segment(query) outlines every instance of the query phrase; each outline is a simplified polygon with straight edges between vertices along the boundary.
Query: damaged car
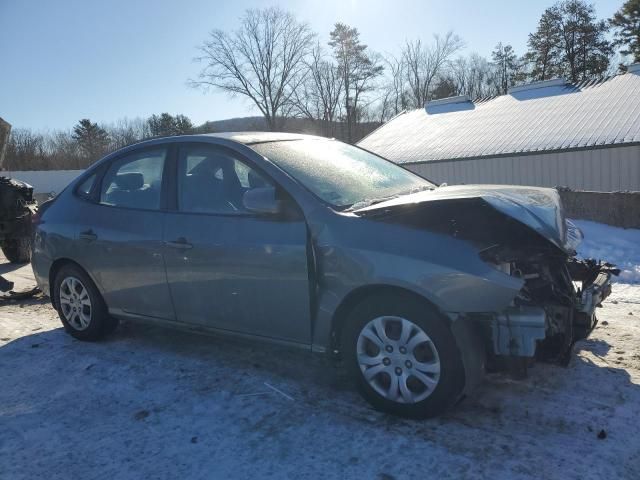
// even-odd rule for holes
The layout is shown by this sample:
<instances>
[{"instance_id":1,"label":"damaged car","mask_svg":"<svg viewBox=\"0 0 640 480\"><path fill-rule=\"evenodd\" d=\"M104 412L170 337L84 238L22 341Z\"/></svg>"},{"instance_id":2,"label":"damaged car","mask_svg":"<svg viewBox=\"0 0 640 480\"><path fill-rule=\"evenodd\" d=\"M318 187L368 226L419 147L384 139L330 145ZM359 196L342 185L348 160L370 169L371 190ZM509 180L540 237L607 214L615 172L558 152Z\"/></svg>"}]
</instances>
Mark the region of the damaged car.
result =
<instances>
[{"instance_id":1,"label":"damaged car","mask_svg":"<svg viewBox=\"0 0 640 480\"><path fill-rule=\"evenodd\" d=\"M522 372L533 359L567 363L574 343L588 335L597 323L595 311L611 290L612 265L575 259L581 232L565 220L559 196L554 189L510 186L438 186L368 151L333 140L303 135L271 133L231 133L183 136L149 140L112 153L91 167L53 200L43 204L35 221L32 267L41 290L48 292L66 330L80 340L98 340L115 329L119 320L142 321L262 340L327 354L348 370L355 385L374 408L409 417L434 416L451 406L478 385L487 369L509 368Z\"/></svg>"}]
</instances>

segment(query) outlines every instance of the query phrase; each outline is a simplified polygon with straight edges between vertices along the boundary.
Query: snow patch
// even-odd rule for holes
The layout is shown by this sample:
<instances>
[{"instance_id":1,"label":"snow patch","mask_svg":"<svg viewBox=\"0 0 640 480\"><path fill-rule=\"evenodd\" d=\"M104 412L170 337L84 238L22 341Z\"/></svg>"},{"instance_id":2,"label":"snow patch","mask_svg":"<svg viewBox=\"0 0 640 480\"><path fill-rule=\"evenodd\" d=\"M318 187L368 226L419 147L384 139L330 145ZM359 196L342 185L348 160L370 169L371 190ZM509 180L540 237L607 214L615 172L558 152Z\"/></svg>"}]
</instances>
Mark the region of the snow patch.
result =
<instances>
[{"instance_id":1,"label":"snow patch","mask_svg":"<svg viewBox=\"0 0 640 480\"><path fill-rule=\"evenodd\" d=\"M640 284L640 229L624 229L586 220L570 220L583 231L585 237L582 243L578 248L578 256L582 258L592 258L609 262L614 264L621 269L621 274L613 280L620 283Z\"/></svg>"}]
</instances>

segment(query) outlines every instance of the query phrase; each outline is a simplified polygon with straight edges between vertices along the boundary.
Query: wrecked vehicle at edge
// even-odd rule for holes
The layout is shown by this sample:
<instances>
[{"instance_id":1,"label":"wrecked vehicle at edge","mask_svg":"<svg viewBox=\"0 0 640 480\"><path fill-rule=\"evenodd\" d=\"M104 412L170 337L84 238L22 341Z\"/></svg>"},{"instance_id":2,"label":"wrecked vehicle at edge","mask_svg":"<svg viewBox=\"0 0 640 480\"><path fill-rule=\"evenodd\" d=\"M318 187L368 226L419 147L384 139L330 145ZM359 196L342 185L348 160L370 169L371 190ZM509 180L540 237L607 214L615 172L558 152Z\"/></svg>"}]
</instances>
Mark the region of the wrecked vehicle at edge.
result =
<instances>
[{"instance_id":1,"label":"wrecked vehicle at edge","mask_svg":"<svg viewBox=\"0 0 640 480\"><path fill-rule=\"evenodd\" d=\"M140 320L273 341L326 353L343 362L363 396L378 409L416 418L438 414L472 389L488 368L514 367L521 372L532 358L567 363L574 342L589 335L596 323L595 310L611 291L612 265L575 259L575 249L582 233L565 220L557 191L544 188L500 186L438 186L368 151L336 141L301 135L269 133L235 133L162 138L133 145L111 154L90 168L55 199L43 205L34 236L33 270L41 290L49 293L67 332L83 340L97 339L115 329L119 319Z\"/></svg>"}]
</instances>

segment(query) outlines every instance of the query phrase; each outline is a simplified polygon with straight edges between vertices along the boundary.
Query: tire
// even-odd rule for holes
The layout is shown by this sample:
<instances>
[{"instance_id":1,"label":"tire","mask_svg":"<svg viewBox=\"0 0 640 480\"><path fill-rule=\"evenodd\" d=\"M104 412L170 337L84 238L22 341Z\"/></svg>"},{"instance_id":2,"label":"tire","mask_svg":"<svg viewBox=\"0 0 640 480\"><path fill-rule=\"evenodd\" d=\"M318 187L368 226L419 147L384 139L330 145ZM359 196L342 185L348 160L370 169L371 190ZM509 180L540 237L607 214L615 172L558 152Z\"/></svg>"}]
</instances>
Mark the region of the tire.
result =
<instances>
[{"instance_id":1,"label":"tire","mask_svg":"<svg viewBox=\"0 0 640 480\"><path fill-rule=\"evenodd\" d=\"M28 237L19 237L17 238L13 238L6 240L2 246L2 250L6 258L12 263L28 263L31 259L31 239Z\"/></svg>"},{"instance_id":2,"label":"tire","mask_svg":"<svg viewBox=\"0 0 640 480\"><path fill-rule=\"evenodd\" d=\"M457 402L464 386L464 368L455 339L445 319L432 307L410 295L402 294L386 295L368 299L356 306L348 316L342 336L342 349L347 369L363 397L377 410L409 418L425 418L439 415ZM375 333L383 329L385 339ZM409 332L403 341L402 333ZM370 378L366 379L365 370Z\"/></svg>"},{"instance_id":3,"label":"tire","mask_svg":"<svg viewBox=\"0 0 640 480\"><path fill-rule=\"evenodd\" d=\"M57 312L66 331L71 335L79 340L92 341L99 340L113 331L118 326L118 320L109 316L106 304L94 283L86 273L78 266L72 264L68 264L61 267L55 276L54 285L54 300Z\"/></svg>"}]
</instances>

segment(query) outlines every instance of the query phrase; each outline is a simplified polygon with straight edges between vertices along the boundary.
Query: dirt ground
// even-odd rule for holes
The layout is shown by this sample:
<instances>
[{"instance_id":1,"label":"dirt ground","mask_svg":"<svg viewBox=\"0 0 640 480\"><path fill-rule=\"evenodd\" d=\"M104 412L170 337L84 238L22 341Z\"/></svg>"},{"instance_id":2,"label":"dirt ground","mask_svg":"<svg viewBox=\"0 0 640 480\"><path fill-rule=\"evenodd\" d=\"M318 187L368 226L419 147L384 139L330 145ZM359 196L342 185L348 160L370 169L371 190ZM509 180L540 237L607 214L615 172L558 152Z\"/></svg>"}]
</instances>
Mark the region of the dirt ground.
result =
<instances>
[{"instance_id":1,"label":"dirt ground","mask_svg":"<svg viewBox=\"0 0 640 480\"><path fill-rule=\"evenodd\" d=\"M617 284L599 316L601 321L589 340L578 343L569 367L537 364L525 380L515 381L501 375L490 375L480 389L440 419L413 421L386 416L369 408L351 387L347 380L321 359L302 352L131 324L122 325L106 342L82 343L65 334L54 310L43 296L20 302L0 301L0 479L53 479L311 478L402 479L406 478L577 479L638 479L640 474L640 285Z\"/></svg>"}]
</instances>

